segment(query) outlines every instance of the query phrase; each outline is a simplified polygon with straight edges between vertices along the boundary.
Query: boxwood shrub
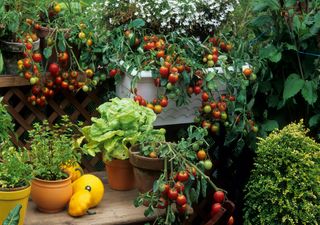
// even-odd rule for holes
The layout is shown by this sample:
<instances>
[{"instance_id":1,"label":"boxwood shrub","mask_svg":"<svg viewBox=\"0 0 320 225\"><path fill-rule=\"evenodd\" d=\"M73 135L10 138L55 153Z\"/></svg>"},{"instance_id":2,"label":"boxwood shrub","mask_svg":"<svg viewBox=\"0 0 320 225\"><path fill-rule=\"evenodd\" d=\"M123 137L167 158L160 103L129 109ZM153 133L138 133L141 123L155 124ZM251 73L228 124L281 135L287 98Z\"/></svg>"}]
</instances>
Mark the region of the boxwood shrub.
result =
<instances>
[{"instance_id":1,"label":"boxwood shrub","mask_svg":"<svg viewBox=\"0 0 320 225\"><path fill-rule=\"evenodd\" d=\"M280 130L276 130L264 139L260 139L255 160L254 168L251 173L249 181L245 189L245 193L244 224L249 225L269 225L302 224L314 225L319 223L320 219L320 145L310 138L306 136L308 131L303 125L303 120L297 124L293 123Z\"/></svg>"}]
</instances>

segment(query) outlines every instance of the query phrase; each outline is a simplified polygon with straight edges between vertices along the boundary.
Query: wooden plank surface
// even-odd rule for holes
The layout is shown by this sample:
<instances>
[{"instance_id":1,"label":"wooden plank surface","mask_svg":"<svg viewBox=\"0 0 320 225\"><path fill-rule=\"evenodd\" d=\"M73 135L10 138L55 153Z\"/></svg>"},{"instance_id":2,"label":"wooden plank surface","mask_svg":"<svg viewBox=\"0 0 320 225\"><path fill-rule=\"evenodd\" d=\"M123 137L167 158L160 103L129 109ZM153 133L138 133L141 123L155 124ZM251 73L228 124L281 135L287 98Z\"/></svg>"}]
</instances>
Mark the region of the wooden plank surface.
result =
<instances>
[{"instance_id":1,"label":"wooden plank surface","mask_svg":"<svg viewBox=\"0 0 320 225\"><path fill-rule=\"evenodd\" d=\"M27 86L30 85L29 81L26 79L22 77L15 75L0 75L0 88L7 87Z\"/></svg>"},{"instance_id":2,"label":"wooden plank surface","mask_svg":"<svg viewBox=\"0 0 320 225\"><path fill-rule=\"evenodd\" d=\"M106 178L104 170L103 172L96 172L95 175L101 177L105 186L105 193L104 197L102 201L97 208L89 210L97 213L94 215L86 215L82 217L78 218L73 218L68 215L66 210L62 212L54 214L47 214L39 212L36 208L35 204L31 200L29 203L27 213L25 220L25 225L95 225L111 225L130 224L141 223L151 221L155 218L146 218L143 213L146 208L144 207L134 208L133 201L137 195L137 190L127 191L115 191L109 188L109 187L106 183Z\"/></svg>"}]
</instances>

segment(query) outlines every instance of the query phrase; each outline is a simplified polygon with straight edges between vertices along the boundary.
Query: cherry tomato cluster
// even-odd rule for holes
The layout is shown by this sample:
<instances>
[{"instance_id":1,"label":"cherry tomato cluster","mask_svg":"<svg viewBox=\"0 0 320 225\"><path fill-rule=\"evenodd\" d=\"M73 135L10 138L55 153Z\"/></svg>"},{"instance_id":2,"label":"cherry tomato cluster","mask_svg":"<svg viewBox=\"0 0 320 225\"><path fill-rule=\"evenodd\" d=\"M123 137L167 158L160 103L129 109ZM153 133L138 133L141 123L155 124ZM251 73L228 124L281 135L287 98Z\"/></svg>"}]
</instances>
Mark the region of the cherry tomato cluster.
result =
<instances>
[{"instance_id":1,"label":"cherry tomato cluster","mask_svg":"<svg viewBox=\"0 0 320 225\"><path fill-rule=\"evenodd\" d=\"M165 96L164 96L160 99L155 98L152 102L147 102L142 96L138 95L134 96L134 101L138 102L141 106L143 106L147 107L151 109L157 114L161 113L163 109L164 108L168 106L168 98Z\"/></svg>"},{"instance_id":2,"label":"cherry tomato cluster","mask_svg":"<svg viewBox=\"0 0 320 225\"><path fill-rule=\"evenodd\" d=\"M190 97L193 94L197 95L201 93L202 92L202 88L203 80L201 79L197 80L195 83L195 85L191 86L191 85L187 88L187 92L189 95Z\"/></svg>"},{"instance_id":3,"label":"cherry tomato cluster","mask_svg":"<svg viewBox=\"0 0 320 225\"><path fill-rule=\"evenodd\" d=\"M242 72L245 78L249 80L253 80L252 81L256 80L257 77L255 73L253 73L253 69L249 67L245 67L247 68L244 68Z\"/></svg>"},{"instance_id":4,"label":"cherry tomato cluster","mask_svg":"<svg viewBox=\"0 0 320 225\"><path fill-rule=\"evenodd\" d=\"M224 41L217 37L212 37L210 38L209 39L209 44L210 42L213 47L220 47L221 51L225 52L229 52L231 51L233 47L231 43L225 43Z\"/></svg>"},{"instance_id":5,"label":"cherry tomato cluster","mask_svg":"<svg viewBox=\"0 0 320 225\"><path fill-rule=\"evenodd\" d=\"M78 91L81 87L83 91L88 91L91 89L85 84L86 78L92 79L94 73L92 69L86 69L83 76L85 76L84 81L80 81L81 79L79 75L80 73L79 71L73 70L69 72L68 69L69 56L68 52L60 52L58 55L58 62L48 63L47 73L44 75L41 74L45 73L42 69L41 64L43 61L43 57L41 53L33 51L32 48L33 48L32 43L28 42L25 45L25 50L24 54L25 58L22 59L17 62L17 66L20 71L21 76L23 76L33 85L32 90L32 94L28 97L29 102L34 105L45 106L49 97L51 97L62 88L63 89L71 91Z\"/></svg>"},{"instance_id":6,"label":"cherry tomato cluster","mask_svg":"<svg viewBox=\"0 0 320 225\"><path fill-rule=\"evenodd\" d=\"M119 75L123 75L123 72L119 69L117 69L113 68L115 69L110 69L109 73L109 77L112 78L113 78L118 75L119 77Z\"/></svg>"},{"instance_id":7,"label":"cherry tomato cluster","mask_svg":"<svg viewBox=\"0 0 320 225\"><path fill-rule=\"evenodd\" d=\"M222 206L226 199L225 198L225 193L222 191L216 191L213 196L213 204L211 206L211 217L213 217L217 214L222 210ZM228 220L227 225L232 225L234 224L234 220L233 216L230 216Z\"/></svg>"},{"instance_id":8,"label":"cherry tomato cluster","mask_svg":"<svg viewBox=\"0 0 320 225\"><path fill-rule=\"evenodd\" d=\"M201 97L202 99L202 105L199 110L200 114L200 117L195 117L195 122L199 123L201 122L202 127L208 129L214 134L218 134L220 130L220 125L221 121L223 123L227 122L228 115L227 112L227 108L228 102L232 102L235 101L235 96L231 95L232 96L226 96L224 95L220 96L219 100L215 100L214 96L210 96L210 93L204 92L203 92Z\"/></svg>"},{"instance_id":9,"label":"cherry tomato cluster","mask_svg":"<svg viewBox=\"0 0 320 225\"><path fill-rule=\"evenodd\" d=\"M47 15L43 13L40 16L43 21L48 21L46 22L53 21L58 16L62 9L61 5L59 3L53 2L49 5L48 9L48 13ZM27 19L26 21L29 25L33 25L34 29L38 31L40 31L42 27L40 24L35 21L31 20L32 19Z\"/></svg>"},{"instance_id":10,"label":"cherry tomato cluster","mask_svg":"<svg viewBox=\"0 0 320 225\"><path fill-rule=\"evenodd\" d=\"M52 49L50 50L58 53L56 54L51 54L49 59L44 59L44 55L42 55L41 51L33 51L33 41L38 39L35 34L28 35L24 41L25 45L24 58L18 61L17 64L21 76L25 77L33 86L31 91L32 93L28 98L29 102L34 105L45 106L49 97L51 97L61 89L72 91L77 91L82 88L84 92L89 91L101 81L103 81L107 78L105 74L95 76L94 70L90 68L83 69L72 69L74 57L70 55L71 52L67 50L61 51L55 46L56 44L53 37L54 33L50 33L46 38L46 49ZM57 15L61 10L61 6L55 3L50 6L49 13L52 13L51 17ZM41 25L30 19L25 21L36 30L41 30ZM84 41L89 49L92 45L92 40L89 38ZM84 24L80 24L80 29L84 29L86 28ZM80 41L84 38L79 34Z\"/></svg>"},{"instance_id":11,"label":"cherry tomato cluster","mask_svg":"<svg viewBox=\"0 0 320 225\"><path fill-rule=\"evenodd\" d=\"M200 116L195 117L194 121L198 124L207 129L210 130L213 135L219 135L220 130L221 126L227 127L233 123L238 124L240 121L240 115L236 116L234 120L230 121L228 114L228 104L236 101L236 97L233 95L221 95L216 101L214 96L210 96L210 94L206 92L202 92L201 99L202 97L202 105L199 109ZM249 119L245 121L247 122L246 131L257 133L259 129L258 127L252 119L252 115L248 111L246 117Z\"/></svg>"},{"instance_id":12,"label":"cherry tomato cluster","mask_svg":"<svg viewBox=\"0 0 320 225\"><path fill-rule=\"evenodd\" d=\"M142 105L147 106L152 109L157 113L162 113L163 107L167 107L169 99L174 99L179 96L181 91L179 86L179 82L183 79L182 73L191 73L191 68L184 63L177 53L169 53L168 50L173 45L166 42L166 41L163 37L155 35L145 36L140 39L136 36L134 32L128 30L124 33L128 42L133 49L141 48L142 51L144 51L150 55L150 60L147 60L145 63L155 62L159 67L157 77L154 78L154 84L157 88L161 86L166 87L165 97L161 97L157 100L148 103L140 96L135 96L135 100L139 102ZM122 73L121 71L114 68L109 71L110 78Z\"/></svg>"},{"instance_id":13,"label":"cherry tomato cluster","mask_svg":"<svg viewBox=\"0 0 320 225\"><path fill-rule=\"evenodd\" d=\"M214 37L210 37L212 38L209 38L209 43L207 44L208 50L209 51L205 53L202 59L203 63L206 63L208 67L213 67L217 64L219 56L219 50L226 53L231 51L232 50L232 46L230 43L226 43L218 38Z\"/></svg>"},{"instance_id":14,"label":"cherry tomato cluster","mask_svg":"<svg viewBox=\"0 0 320 225\"><path fill-rule=\"evenodd\" d=\"M161 196L160 197L158 203L156 207L162 209L166 208L169 204L175 204L177 209L180 214L184 214L187 213L187 209L190 207L187 202L188 202L187 198L184 192L185 188L185 183L189 181L191 175L192 176L196 178L197 174L195 168L193 168L187 171L180 171L175 174L173 182L164 183L160 185L159 190Z\"/></svg>"},{"instance_id":15,"label":"cherry tomato cluster","mask_svg":"<svg viewBox=\"0 0 320 225\"><path fill-rule=\"evenodd\" d=\"M91 48L93 45L92 32L88 31L87 26L86 24L82 23L80 23L79 27L80 29L80 33L79 31L78 36L82 43L86 44L87 48Z\"/></svg>"},{"instance_id":16,"label":"cherry tomato cluster","mask_svg":"<svg viewBox=\"0 0 320 225\"><path fill-rule=\"evenodd\" d=\"M172 90L181 77L181 73L185 71L190 72L190 67L186 66L184 62L180 58L177 54L173 53L174 54L166 54L166 49L170 46L164 39L155 35L151 36L144 36L144 43L143 48L147 51L153 51L157 59L164 59L159 69L159 77L155 79L155 86L161 86L161 79L166 81L166 86L168 90Z\"/></svg>"}]
</instances>

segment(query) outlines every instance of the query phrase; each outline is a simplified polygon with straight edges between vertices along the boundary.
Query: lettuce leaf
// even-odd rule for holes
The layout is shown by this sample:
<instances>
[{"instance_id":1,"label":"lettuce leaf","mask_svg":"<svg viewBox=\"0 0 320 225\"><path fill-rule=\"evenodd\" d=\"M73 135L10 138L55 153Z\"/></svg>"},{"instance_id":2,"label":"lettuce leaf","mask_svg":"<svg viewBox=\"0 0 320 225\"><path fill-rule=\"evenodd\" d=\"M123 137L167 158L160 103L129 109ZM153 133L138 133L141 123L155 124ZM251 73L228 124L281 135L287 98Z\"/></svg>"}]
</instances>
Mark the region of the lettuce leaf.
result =
<instances>
[{"instance_id":1,"label":"lettuce leaf","mask_svg":"<svg viewBox=\"0 0 320 225\"><path fill-rule=\"evenodd\" d=\"M139 105L139 104L128 98L114 98L107 102L102 104L96 109L100 114L100 118L94 117L92 119L92 125L88 126L82 128L82 133L87 142L83 147L87 154L94 155L98 152L102 152L105 160L119 159L123 160L129 158L128 150L128 146L135 144L138 140L139 135L143 132L148 131L153 129L153 124L156 119L156 114L151 109Z\"/></svg>"}]
</instances>

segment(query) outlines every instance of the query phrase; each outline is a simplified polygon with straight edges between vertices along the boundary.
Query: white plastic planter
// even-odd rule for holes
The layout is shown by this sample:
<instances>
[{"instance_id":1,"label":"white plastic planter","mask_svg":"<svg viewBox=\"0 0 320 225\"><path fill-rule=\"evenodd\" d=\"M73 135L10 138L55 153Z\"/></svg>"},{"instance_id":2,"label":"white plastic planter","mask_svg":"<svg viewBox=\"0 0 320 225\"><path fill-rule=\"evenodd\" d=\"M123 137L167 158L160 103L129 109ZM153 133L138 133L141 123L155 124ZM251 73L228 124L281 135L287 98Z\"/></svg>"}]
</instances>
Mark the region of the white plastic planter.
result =
<instances>
[{"instance_id":1,"label":"white plastic planter","mask_svg":"<svg viewBox=\"0 0 320 225\"><path fill-rule=\"evenodd\" d=\"M201 94L198 95L192 95L191 99L190 104L177 107L174 101L170 100L168 106L163 109L162 113L158 114L154 125L157 126L180 124L193 123L196 112L202 104L201 98ZM151 71L143 71L139 74L140 78L137 84L138 95L140 95L148 101L151 101L164 91L159 88L155 88L154 81ZM135 70L131 75L124 76L119 85L116 86L116 92L117 96L122 98L127 97L132 98L135 96L130 92L131 86L131 82L133 77L138 75ZM222 69L218 67L207 70L209 71L217 70L215 71L222 74ZM225 85L221 85L220 90L222 93L225 89Z\"/></svg>"}]
</instances>

